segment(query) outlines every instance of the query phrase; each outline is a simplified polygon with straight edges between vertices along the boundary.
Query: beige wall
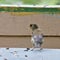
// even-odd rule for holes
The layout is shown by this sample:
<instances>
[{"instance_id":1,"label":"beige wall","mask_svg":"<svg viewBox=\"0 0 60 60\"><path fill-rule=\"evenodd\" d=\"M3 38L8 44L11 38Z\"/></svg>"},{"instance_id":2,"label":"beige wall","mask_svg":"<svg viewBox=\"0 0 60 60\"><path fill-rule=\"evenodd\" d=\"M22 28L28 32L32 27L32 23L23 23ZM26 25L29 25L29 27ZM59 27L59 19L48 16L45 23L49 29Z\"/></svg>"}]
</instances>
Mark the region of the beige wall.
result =
<instances>
[{"instance_id":1,"label":"beige wall","mask_svg":"<svg viewBox=\"0 0 60 60\"><path fill-rule=\"evenodd\" d=\"M49 14L51 15L45 14L40 14L34 15L36 14L24 16L14 16L9 13L7 13L1 12L0 15L0 36L2 35L2 37L0 37L0 42L0 47L33 47L31 46L30 37L6 37L9 35L31 35L31 31L29 27L29 24L34 23L38 24L39 27L41 27L42 31L44 34L45 35L60 35L60 15L59 14L55 16L56 15L53 15ZM45 40L43 47L54 48L60 48L60 37L46 37L44 38ZM5 37L3 37L3 35L8 35Z\"/></svg>"},{"instance_id":2,"label":"beige wall","mask_svg":"<svg viewBox=\"0 0 60 60\"><path fill-rule=\"evenodd\" d=\"M30 37L0 37L0 47L17 47L21 48L28 47L32 47L32 46L31 42ZM60 37L44 37L44 42L43 47L46 48L60 48Z\"/></svg>"},{"instance_id":3,"label":"beige wall","mask_svg":"<svg viewBox=\"0 0 60 60\"><path fill-rule=\"evenodd\" d=\"M35 15L34 13L34 15L20 16L14 16L9 13L0 13L0 35L27 35L31 34L31 30L30 30L29 26L31 23L35 23L39 25L39 28L40 26L44 34L49 34L49 35L53 34L53 35L57 34L60 35L60 27L59 29L60 23L60 16L59 18L60 15L57 16L45 14L39 14Z\"/></svg>"}]
</instances>

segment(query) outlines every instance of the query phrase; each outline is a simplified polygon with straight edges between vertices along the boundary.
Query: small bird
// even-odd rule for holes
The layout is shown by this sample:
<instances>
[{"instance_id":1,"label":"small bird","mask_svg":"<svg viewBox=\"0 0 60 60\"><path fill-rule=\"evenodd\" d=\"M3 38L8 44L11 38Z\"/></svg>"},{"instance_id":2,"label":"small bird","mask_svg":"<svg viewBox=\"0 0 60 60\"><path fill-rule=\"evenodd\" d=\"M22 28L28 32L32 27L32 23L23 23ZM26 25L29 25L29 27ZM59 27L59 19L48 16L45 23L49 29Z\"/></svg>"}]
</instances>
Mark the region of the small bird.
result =
<instances>
[{"instance_id":1,"label":"small bird","mask_svg":"<svg viewBox=\"0 0 60 60\"><path fill-rule=\"evenodd\" d=\"M42 45L44 40L43 39L43 33L41 33L41 31L36 24L30 24L30 28L32 29L32 34L31 41L33 45L33 47L32 51L36 48L40 48L41 51L42 49Z\"/></svg>"}]
</instances>

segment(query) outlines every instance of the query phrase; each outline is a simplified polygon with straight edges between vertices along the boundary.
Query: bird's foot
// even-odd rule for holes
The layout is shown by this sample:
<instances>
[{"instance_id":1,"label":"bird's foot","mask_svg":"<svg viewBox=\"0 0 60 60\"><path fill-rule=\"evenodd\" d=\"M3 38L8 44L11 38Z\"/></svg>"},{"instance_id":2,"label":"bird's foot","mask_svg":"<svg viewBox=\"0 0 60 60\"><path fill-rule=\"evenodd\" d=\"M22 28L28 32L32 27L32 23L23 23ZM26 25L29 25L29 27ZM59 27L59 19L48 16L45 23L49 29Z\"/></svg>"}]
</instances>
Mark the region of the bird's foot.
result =
<instances>
[{"instance_id":1,"label":"bird's foot","mask_svg":"<svg viewBox=\"0 0 60 60\"><path fill-rule=\"evenodd\" d=\"M43 50L43 48L40 48L40 50Z\"/></svg>"},{"instance_id":2,"label":"bird's foot","mask_svg":"<svg viewBox=\"0 0 60 60\"><path fill-rule=\"evenodd\" d=\"M23 51L27 51L31 49L29 48L25 48L27 49Z\"/></svg>"},{"instance_id":3,"label":"bird's foot","mask_svg":"<svg viewBox=\"0 0 60 60\"><path fill-rule=\"evenodd\" d=\"M30 50L33 51L33 50L34 49Z\"/></svg>"},{"instance_id":4,"label":"bird's foot","mask_svg":"<svg viewBox=\"0 0 60 60\"><path fill-rule=\"evenodd\" d=\"M36 48L32 48L31 51L32 51Z\"/></svg>"}]
</instances>

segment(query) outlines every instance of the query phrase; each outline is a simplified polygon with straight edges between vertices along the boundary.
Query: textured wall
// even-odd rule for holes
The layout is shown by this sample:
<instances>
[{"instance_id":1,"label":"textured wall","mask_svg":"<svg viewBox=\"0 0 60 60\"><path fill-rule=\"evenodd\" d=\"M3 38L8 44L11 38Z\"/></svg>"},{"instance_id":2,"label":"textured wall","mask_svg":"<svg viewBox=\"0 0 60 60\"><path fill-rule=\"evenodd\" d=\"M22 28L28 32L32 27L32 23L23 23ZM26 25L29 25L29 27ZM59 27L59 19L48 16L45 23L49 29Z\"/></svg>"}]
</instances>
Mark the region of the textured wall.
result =
<instances>
[{"instance_id":1,"label":"textured wall","mask_svg":"<svg viewBox=\"0 0 60 60\"><path fill-rule=\"evenodd\" d=\"M31 34L31 31L29 27L29 24L34 23L38 24L39 26L40 28L41 26L42 31L45 35L46 34L52 35L50 34L55 35L56 34L60 35L60 27L59 29L60 23L60 15L56 16L55 15L41 14L34 15L20 16L14 16L9 13L0 13L0 35L5 35L3 34L8 35L26 35L27 33L27 35Z\"/></svg>"},{"instance_id":2,"label":"textured wall","mask_svg":"<svg viewBox=\"0 0 60 60\"><path fill-rule=\"evenodd\" d=\"M0 47L18 47L22 48L27 47L32 47L31 41L30 37L0 37ZM60 48L60 37L45 37L44 40L45 40L43 46L45 48Z\"/></svg>"},{"instance_id":3,"label":"textured wall","mask_svg":"<svg viewBox=\"0 0 60 60\"><path fill-rule=\"evenodd\" d=\"M60 35L60 27L59 29L60 25L60 15L59 14L55 16L55 15L41 14L36 14L38 15L32 14L34 15L20 16L14 16L9 13L7 13L1 12L0 15L0 36L3 35L1 36L6 35L8 35L5 37L0 37L0 47L31 47L30 37L7 37L9 35L31 35L31 31L29 27L29 24L34 23L38 24L39 27L41 27L42 31L44 34L45 35ZM60 37L46 37L44 38L45 40L43 47L54 48L60 48Z\"/></svg>"}]
</instances>

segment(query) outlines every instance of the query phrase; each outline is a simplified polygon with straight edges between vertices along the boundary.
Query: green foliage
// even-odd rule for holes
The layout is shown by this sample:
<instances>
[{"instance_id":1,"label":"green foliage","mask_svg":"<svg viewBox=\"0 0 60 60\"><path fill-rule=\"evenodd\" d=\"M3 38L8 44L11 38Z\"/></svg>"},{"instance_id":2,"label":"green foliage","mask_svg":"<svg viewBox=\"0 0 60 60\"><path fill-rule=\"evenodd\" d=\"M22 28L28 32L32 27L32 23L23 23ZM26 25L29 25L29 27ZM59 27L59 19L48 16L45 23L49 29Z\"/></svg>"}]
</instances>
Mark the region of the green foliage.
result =
<instances>
[{"instance_id":1,"label":"green foliage","mask_svg":"<svg viewBox=\"0 0 60 60\"><path fill-rule=\"evenodd\" d=\"M12 4L21 3L22 2L24 4L31 4L29 5L33 4L44 5L46 4L51 5L60 5L60 0L0 0L0 4Z\"/></svg>"},{"instance_id":2,"label":"green foliage","mask_svg":"<svg viewBox=\"0 0 60 60\"><path fill-rule=\"evenodd\" d=\"M42 0L22 0L24 4L39 4L41 1Z\"/></svg>"},{"instance_id":3,"label":"green foliage","mask_svg":"<svg viewBox=\"0 0 60 60\"><path fill-rule=\"evenodd\" d=\"M34 12L47 13L60 13L60 8L27 8L19 7L21 8L17 7L0 7L0 12L4 11L7 12Z\"/></svg>"}]
</instances>

